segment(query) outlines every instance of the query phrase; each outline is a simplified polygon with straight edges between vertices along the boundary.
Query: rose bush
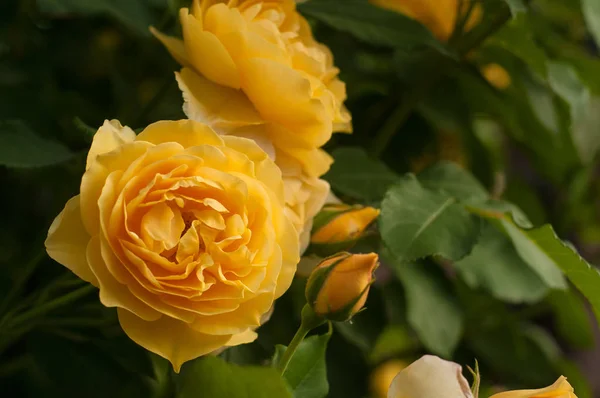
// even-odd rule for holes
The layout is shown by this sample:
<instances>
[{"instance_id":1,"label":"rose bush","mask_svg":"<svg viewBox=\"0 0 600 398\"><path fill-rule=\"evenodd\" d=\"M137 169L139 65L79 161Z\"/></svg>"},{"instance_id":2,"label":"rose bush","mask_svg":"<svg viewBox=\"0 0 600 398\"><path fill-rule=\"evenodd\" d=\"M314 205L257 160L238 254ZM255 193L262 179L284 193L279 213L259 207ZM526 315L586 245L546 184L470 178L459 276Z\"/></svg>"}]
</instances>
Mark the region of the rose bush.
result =
<instances>
[{"instance_id":1,"label":"rose bush","mask_svg":"<svg viewBox=\"0 0 600 398\"><path fill-rule=\"evenodd\" d=\"M346 97L345 85L337 77L339 71L333 64L333 58L329 49L314 40L308 23L296 10L294 0L252 0L233 2L194 0L191 10L184 8L180 10L180 19L183 30L183 40L166 36L156 30L152 31L184 67L176 77L185 99L184 111L189 118L207 123L219 133L249 137L255 140L271 155L283 172L289 214L302 235L302 249L308 245L312 219L322 206L329 190L328 183L319 179L328 169L333 159L319 148L329 141L333 131L351 132L350 115L343 104Z\"/></svg>"},{"instance_id":2,"label":"rose bush","mask_svg":"<svg viewBox=\"0 0 600 398\"><path fill-rule=\"evenodd\" d=\"M207 126L193 120L157 122L147 127L137 137L132 130L115 122L106 122L95 135L87 160L86 171L82 178L80 194L71 199L49 229L46 247L51 257L100 289L100 299L105 306L118 308L119 321L125 332L140 345L170 360L176 370L186 361L225 347L253 341L257 336L254 331L277 298L289 288L298 260L298 234L284 210L283 184L280 170L260 147L246 138L220 136Z\"/></svg>"}]
</instances>

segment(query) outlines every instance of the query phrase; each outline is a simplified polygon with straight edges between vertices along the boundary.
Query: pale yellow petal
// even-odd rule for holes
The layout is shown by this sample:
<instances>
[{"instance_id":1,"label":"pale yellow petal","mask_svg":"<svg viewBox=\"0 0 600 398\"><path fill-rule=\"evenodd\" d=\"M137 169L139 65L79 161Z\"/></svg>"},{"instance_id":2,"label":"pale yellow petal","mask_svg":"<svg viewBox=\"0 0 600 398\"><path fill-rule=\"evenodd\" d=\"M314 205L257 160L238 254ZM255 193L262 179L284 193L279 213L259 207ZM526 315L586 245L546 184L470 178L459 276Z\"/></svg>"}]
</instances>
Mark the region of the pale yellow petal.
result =
<instances>
[{"instance_id":1,"label":"pale yellow petal","mask_svg":"<svg viewBox=\"0 0 600 398\"><path fill-rule=\"evenodd\" d=\"M80 197L77 195L69 200L66 204L64 209L55 219L49 229L47 238L45 242L46 251L51 258L68 268L80 278L91 283L95 286L98 286L98 281L96 277L89 267L86 255L86 251L90 236L87 232L81 219L80 202Z\"/></svg>"},{"instance_id":2,"label":"pale yellow petal","mask_svg":"<svg viewBox=\"0 0 600 398\"><path fill-rule=\"evenodd\" d=\"M94 136L92 144L87 156L86 169L88 169L97 156L114 150L122 146L123 144L134 141L136 136L132 129L126 126L122 126L118 120L105 120L104 124L98 130Z\"/></svg>"},{"instance_id":3,"label":"pale yellow petal","mask_svg":"<svg viewBox=\"0 0 600 398\"><path fill-rule=\"evenodd\" d=\"M127 335L135 342L148 350L169 360L173 366L175 372L179 372L181 365L185 362L210 353L226 345L231 339L232 335L213 335L200 333L184 322L165 316L153 321L145 321L127 310L119 308L118 315L121 326Z\"/></svg>"},{"instance_id":4,"label":"pale yellow petal","mask_svg":"<svg viewBox=\"0 0 600 398\"><path fill-rule=\"evenodd\" d=\"M226 344L228 346L235 346L243 344L251 343L251 342L255 341L258 336L256 332L252 330L249 329L245 331L244 332L233 335L230 339Z\"/></svg>"},{"instance_id":5,"label":"pale yellow petal","mask_svg":"<svg viewBox=\"0 0 600 398\"><path fill-rule=\"evenodd\" d=\"M240 88L241 79L239 71L231 56L225 47L213 33L204 30L200 22L184 8L181 11L180 16L183 32L185 49L188 56L189 62L198 72L214 82L222 85L236 89Z\"/></svg>"},{"instance_id":6,"label":"pale yellow petal","mask_svg":"<svg viewBox=\"0 0 600 398\"><path fill-rule=\"evenodd\" d=\"M179 63L184 66L189 64L188 58L186 53L184 44L182 40L175 37L169 36L164 34L151 26L149 29L154 36L165 46L173 58Z\"/></svg>"},{"instance_id":7,"label":"pale yellow petal","mask_svg":"<svg viewBox=\"0 0 600 398\"><path fill-rule=\"evenodd\" d=\"M199 122L191 120L181 120L179 121L160 121L152 124L147 127L137 136L136 141L146 141L157 145L162 143L175 142L186 148L203 145L214 145L219 146L223 145L222 139L208 126Z\"/></svg>"},{"instance_id":8,"label":"pale yellow petal","mask_svg":"<svg viewBox=\"0 0 600 398\"><path fill-rule=\"evenodd\" d=\"M216 84L189 68L183 68L180 73L176 73L176 78L185 101L183 108L187 118L207 124L216 130L223 129L230 129L249 125L265 123L243 91Z\"/></svg>"},{"instance_id":9,"label":"pale yellow petal","mask_svg":"<svg viewBox=\"0 0 600 398\"><path fill-rule=\"evenodd\" d=\"M453 362L446 361L438 357L429 355L425 355L400 372L394 379L388 391L388 398L473 398L467 381L462 374L462 370L461 366Z\"/></svg>"}]
</instances>

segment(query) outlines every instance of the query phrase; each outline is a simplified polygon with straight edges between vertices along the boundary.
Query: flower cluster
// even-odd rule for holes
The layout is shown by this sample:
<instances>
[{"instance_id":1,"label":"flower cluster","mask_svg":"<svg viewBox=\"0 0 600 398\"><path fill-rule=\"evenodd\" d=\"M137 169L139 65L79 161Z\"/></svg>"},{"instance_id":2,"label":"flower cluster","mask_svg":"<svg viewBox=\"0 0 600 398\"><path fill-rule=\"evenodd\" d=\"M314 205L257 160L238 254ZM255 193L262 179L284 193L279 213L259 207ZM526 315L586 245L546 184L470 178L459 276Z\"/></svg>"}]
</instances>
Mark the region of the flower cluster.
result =
<instances>
[{"instance_id":1,"label":"flower cluster","mask_svg":"<svg viewBox=\"0 0 600 398\"><path fill-rule=\"evenodd\" d=\"M346 94L329 50L314 39L307 21L297 13L294 0L252 0L230 1L195 0L190 8L180 9L183 41L151 29L183 67L176 75L184 100L184 110L189 120L156 122L137 134L117 121L107 121L94 136L78 195L69 200L50 228L45 245L50 256L99 289L102 304L117 308L121 327L136 343L170 360L177 371L185 361L231 346L254 341L257 329L268 316L274 301L290 287L300 255L308 245L313 217L319 212L329 193L329 185L321 178L333 161L321 148L335 131L351 132L350 115L343 105Z\"/></svg>"}]
</instances>

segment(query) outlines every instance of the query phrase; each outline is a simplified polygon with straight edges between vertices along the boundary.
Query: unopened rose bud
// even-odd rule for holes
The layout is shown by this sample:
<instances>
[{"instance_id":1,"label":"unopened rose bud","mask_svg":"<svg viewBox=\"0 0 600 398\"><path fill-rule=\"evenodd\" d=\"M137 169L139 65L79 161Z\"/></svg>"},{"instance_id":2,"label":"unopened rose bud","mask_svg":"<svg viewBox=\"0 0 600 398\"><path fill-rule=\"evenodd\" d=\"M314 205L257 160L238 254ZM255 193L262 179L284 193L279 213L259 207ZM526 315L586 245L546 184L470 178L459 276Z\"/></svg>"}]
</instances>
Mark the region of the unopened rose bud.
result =
<instances>
[{"instance_id":1,"label":"unopened rose bud","mask_svg":"<svg viewBox=\"0 0 600 398\"><path fill-rule=\"evenodd\" d=\"M360 205L352 206L344 204L331 204L325 206L315 219L311 239L311 243L317 253L333 253L348 249L353 246L356 241L361 238L368 226L373 223L380 213L379 210L371 207L365 207Z\"/></svg>"},{"instance_id":2,"label":"unopened rose bud","mask_svg":"<svg viewBox=\"0 0 600 398\"><path fill-rule=\"evenodd\" d=\"M463 376L461 366L453 362L447 361L435 356L425 355L397 374L393 380L387 394L387 398L473 398L468 382Z\"/></svg>"},{"instance_id":3,"label":"unopened rose bud","mask_svg":"<svg viewBox=\"0 0 600 398\"><path fill-rule=\"evenodd\" d=\"M374 253L366 254L352 254L343 252L323 260L310 275L306 288L306 297L309 305L317 316L334 321L346 321L362 309L366 301L369 289L373 281L373 273L378 265L378 255Z\"/></svg>"}]
</instances>

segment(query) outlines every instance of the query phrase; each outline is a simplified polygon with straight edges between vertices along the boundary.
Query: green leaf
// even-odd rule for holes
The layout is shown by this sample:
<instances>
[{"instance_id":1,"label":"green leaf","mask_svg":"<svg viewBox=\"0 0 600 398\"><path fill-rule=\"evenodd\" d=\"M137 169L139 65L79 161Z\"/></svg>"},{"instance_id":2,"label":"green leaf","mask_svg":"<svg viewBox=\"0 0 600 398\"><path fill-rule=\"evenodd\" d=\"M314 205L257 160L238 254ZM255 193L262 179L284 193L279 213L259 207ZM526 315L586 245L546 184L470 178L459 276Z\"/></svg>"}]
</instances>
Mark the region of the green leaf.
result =
<instances>
[{"instance_id":1,"label":"green leaf","mask_svg":"<svg viewBox=\"0 0 600 398\"><path fill-rule=\"evenodd\" d=\"M383 241L398 262L407 262L420 258L433 255L440 255L451 260L458 260L470 252L478 239L481 225L480 220L467 212L454 198L442 193L429 190L423 187L414 175L407 175L387 192L381 206L380 229Z\"/></svg>"},{"instance_id":2,"label":"green leaf","mask_svg":"<svg viewBox=\"0 0 600 398\"><path fill-rule=\"evenodd\" d=\"M118 20L133 31L141 35L149 35L148 27L156 22L146 5L146 1L142 0L80 0L37 0L39 10L43 13L57 16L74 13L84 15L92 15L101 14L108 15Z\"/></svg>"},{"instance_id":3,"label":"green leaf","mask_svg":"<svg viewBox=\"0 0 600 398\"><path fill-rule=\"evenodd\" d=\"M561 270L561 264L564 260L563 256L569 253L575 254L557 238L551 226L547 225L538 229L527 230L519 227L509 217L505 217L499 220L499 225L511 239L519 255L538 275L550 288L566 290L567 285ZM563 245L564 250L557 251L552 241L548 240L547 231L548 227L551 232L553 240ZM600 274L598 274L599 282L600 284Z\"/></svg>"},{"instance_id":4,"label":"green leaf","mask_svg":"<svg viewBox=\"0 0 600 398\"><path fill-rule=\"evenodd\" d=\"M335 160L330 170L324 177L332 186L336 190L351 197L369 202L381 200L388 188L401 178L380 161L369 156L364 150L354 147L343 147L335 150L332 154Z\"/></svg>"},{"instance_id":5,"label":"green leaf","mask_svg":"<svg viewBox=\"0 0 600 398\"><path fill-rule=\"evenodd\" d=\"M383 331L377 339L375 344L369 356L369 360L373 363L378 363L393 356L402 355L415 350L419 347L419 343L409 329L403 325L388 325Z\"/></svg>"},{"instance_id":6,"label":"green leaf","mask_svg":"<svg viewBox=\"0 0 600 398\"><path fill-rule=\"evenodd\" d=\"M422 186L429 189L442 191L462 201L471 201L476 202L488 200L489 195L486 189L466 170L451 162L440 162L430 167L418 174L418 179Z\"/></svg>"},{"instance_id":7,"label":"green leaf","mask_svg":"<svg viewBox=\"0 0 600 398\"><path fill-rule=\"evenodd\" d=\"M327 372L325 358L325 354L328 342L331 336L331 332L320 336L312 336L305 339L300 343L283 375L284 378L293 391L294 397L301 398L321 398L327 396L329 389L327 378ZM273 366L278 363L287 347L282 345L277 345L275 355L273 361Z\"/></svg>"},{"instance_id":8,"label":"green leaf","mask_svg":"<svg viewBox=\"0 0 600 398\"><path fill-rule=\"evenodd\" d=\"M548 288L539 277L519 256L509 239L491 225L487 225L483 230L479 241L471 253L466 257L456 262L455 266L468 286L474 289L482 287L488 291L495 297L501 300L512 303L532 303L541 300L548 292Z\"/></svg>"},{"instance_id":9,"label":"green leaf","mask_svg":"<svg viewBox=\"0 0 600 398\"><path fill-rule=\"evenodd\" d=\"M519 14L517 17L510 21L498 32L489 39L489 43L497 45L507 50L522 60L534 71L539 75L543 77L547 76L546 57L544 52L537 44L531 30L528 19L525 14Z\"/></svg>"},{"instance_id":10,"label":"green leaf","mask_svg":"<svg viewBox=\"0 0 600 398\"><path fill-rule=\"evenodd\" d=\"M336 29L349 33L367 43L379 46L398 48L411 48L421 46L430 46L438 49L443 52L449 51L432 34L427 28L418 22L402 14L375 6L363 0L344 0L343 5L337 0L312 0L298 5L298 10L303 14L316 19Z\"/></svg>"},{"instance_id":11,"label":"green leaf","mask_svg":"<svg viewBox=\"0 0 600 398\"><path fill-rule=\"evenodd\" d=\"M598 134L598 124L600 120L598 113L598 109L600 109L600 98L592 96L590 89L581 81L575 69L568 63L550 62L548 65L548 81L551 87L566 103L569 114L569 123L567 131L569 141L573 143L582 161L588 163L592 161L600 148L600 134Z\"/></svg>"},{"instance_id":12,"label":"green leaf","mask_svg":"<svg viewBox=\"0 0 600 398\"><path fill-rule=\"evenodd\" d=\"M218 357L206 356L184 364L180 374L176 377L177 391L177 398L246 398L250 396L258 398L291 398L292 394L284 381L277 371L273 368L252 366L245 367L229 364Z\"/></svg>"},{"instance_id":13,"label":"green leaf","mask_svg":"<svg viewBox=\"0 0 600 398\"><path fill-rule=\"evenodd\" d=\"M592 348L594 344L594 337L589 315L584 301L577 291L570 290L568 291L553 291L548 297L548 301L552 307L555 317L555 326L558 334L570 344L574 348L583 350Z\"/></svg>"},{"instance_id":14,"label":"green leaf","mask_svg":"<svg viewBox=\"0 0 600 398\"><path fill-rule=\"evenodd\" d=\"M395 271L405 288L407 303L407 316L410 326L414 329L423 345L430 351L438 355L449 358L460 340L463 330L463 315L452 293L447 286L447 282L443 276L432 272L433 270L430 264L420 263L401 263L394 261L393 266Z\"/></svg>"},{"instance_id":15,"label":"green leaf","mask_svg":"<svg viewBox=\"0 0 600 398\"><path fill-rule=\"evenodd\" d=\"M597 45L600 46L600 3L596 0L581 0L581 5L585 20L587 24L588 28L590 32L594 38Z\"/></svg>"},{"instance_id":16,"label":"green leaf","mask_svg":"<svg viewBox=\"0 0 600 398\"><path fill-rule=\"evenodd\" d=\"M21 168L25 168L47 166L63 162L70 159L73 155L65 146L57 142L48 140L37 135L32 131L23 123L19 121L5 121L0 123L0 164L10 167Z\"/></svg>"},{"instance_id":17,"label":"green leaf","mask_svg":"<svg viewBox=\"0 0 600 398\"><path fill-rule=\"evenodd\" d=\"M527 11L527 9L525 5L522 0L504 0L509 7L513 16L516 16Z\"/></svg>"}]
</instances>

